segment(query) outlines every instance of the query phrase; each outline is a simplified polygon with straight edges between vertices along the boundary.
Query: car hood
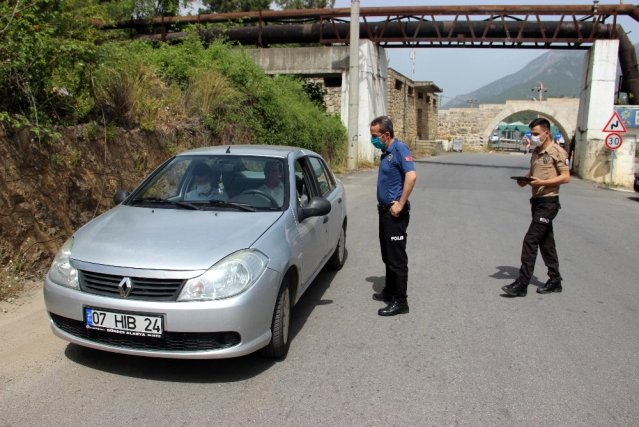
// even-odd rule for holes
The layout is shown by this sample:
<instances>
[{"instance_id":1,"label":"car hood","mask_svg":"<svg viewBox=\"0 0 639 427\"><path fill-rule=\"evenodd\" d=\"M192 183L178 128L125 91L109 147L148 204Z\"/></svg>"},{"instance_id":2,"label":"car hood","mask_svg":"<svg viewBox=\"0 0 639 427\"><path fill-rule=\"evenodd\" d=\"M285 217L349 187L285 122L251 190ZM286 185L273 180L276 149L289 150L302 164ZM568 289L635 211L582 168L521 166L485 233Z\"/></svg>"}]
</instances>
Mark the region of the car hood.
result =
<instances>
[{"instance_id":1,"label":"car hood","mask_svg":"<svg viewBox=\"0 0 639 427\"><path fill-rule=\"evenodd\" d=\"M200 270L207 269L224 257L239 250L251 247L258 238L281 216L282 212L197 211L174 209L158 209L124 206L117 206L84 226L74 234L74 242L71 254L72 259L96 264L143 269L176 270Z\"/></svg>"}]
</instances>

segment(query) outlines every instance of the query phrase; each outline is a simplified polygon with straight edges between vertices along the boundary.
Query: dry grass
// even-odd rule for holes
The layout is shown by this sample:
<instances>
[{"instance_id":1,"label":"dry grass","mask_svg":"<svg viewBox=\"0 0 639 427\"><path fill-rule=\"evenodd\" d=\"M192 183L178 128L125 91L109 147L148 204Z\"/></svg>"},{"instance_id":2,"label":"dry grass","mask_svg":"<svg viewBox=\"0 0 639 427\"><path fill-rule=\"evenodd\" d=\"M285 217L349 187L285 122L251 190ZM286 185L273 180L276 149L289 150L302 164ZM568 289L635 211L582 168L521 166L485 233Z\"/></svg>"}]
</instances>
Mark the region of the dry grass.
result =
<instances>
[{"instance_id":1,"label":"dry grass","mask_svg":"<svg viewBox=\"0 0 639 427\"><path fill-rule=\"evenodd\" d=\"M205 72L201 72L195 75L192 80L186 95L186 103L188 110L192 113L199 113L206 116L212 116L230 111L236 110L241 102L241 96L228 82L224 76L212 70L208 70Z\"/></svg>"},{"instance_id":2,"label":"dry grass","mask_svg":"<svg viewBox=\"0 0 639 427\"><path fill-rule=\"evenodd\" d=\"M20 295L24 287L25 278L21 271L21 268L10 260L6 265L2 267L0 277L0 301L13 299Z\"/></svg>"}]
</instances>

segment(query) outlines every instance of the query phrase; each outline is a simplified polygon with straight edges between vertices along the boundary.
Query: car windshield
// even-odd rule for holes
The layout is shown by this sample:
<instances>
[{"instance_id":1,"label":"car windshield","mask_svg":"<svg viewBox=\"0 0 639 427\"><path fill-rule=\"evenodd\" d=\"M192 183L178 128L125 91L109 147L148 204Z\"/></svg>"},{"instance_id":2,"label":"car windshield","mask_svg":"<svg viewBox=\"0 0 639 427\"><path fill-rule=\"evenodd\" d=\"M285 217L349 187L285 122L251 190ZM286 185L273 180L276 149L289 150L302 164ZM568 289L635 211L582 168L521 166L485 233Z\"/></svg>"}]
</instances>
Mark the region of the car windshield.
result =
<instances>
[{"instance_id":1,"label":"car windshield","mask_svg":"<svg viewBox=\"0 0 639 427\"><path fill-rule=\"evenodd\" d=\"M189 155L175 157L157 170L138 187L127 201L127 205L174 209L205 210L235 210L248 212L263 211L282 211L288 203L288 186L286 162L282 158L253 156L223 155Z\"/></svg>"}]
</instances>

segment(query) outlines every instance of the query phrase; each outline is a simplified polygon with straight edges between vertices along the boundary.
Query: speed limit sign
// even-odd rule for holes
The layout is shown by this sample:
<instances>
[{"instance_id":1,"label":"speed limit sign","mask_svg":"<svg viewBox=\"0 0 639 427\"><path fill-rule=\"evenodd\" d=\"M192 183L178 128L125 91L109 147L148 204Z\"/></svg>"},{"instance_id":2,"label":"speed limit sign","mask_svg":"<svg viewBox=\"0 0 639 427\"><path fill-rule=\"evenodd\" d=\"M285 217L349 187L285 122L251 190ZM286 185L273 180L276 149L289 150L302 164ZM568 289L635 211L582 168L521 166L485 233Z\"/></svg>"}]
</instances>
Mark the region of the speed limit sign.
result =
<instances>
[{"instance_id":1,"label":"speed limit sign","mask_svg":"<svg viewBox=\"0 0 639 427\"><path fill-rule=\"evenodd\" d=\"M610 133L606 136L605 141L605 145L608 149L612 150L616 150L621 147L623 141L622 136L616 133Z\"/></svg>"}]
</instances>

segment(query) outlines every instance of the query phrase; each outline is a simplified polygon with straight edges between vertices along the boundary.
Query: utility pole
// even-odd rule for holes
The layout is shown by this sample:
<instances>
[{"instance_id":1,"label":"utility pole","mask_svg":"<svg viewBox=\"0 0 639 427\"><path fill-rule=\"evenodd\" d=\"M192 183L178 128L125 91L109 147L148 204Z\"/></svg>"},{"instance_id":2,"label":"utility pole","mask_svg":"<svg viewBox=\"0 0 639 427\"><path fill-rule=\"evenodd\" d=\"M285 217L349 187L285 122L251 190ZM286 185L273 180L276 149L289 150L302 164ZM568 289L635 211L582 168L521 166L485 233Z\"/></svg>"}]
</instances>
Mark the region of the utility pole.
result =
<instances>
[{"instance_id":1,"label":"utility pole","mask_svg":"<svg viewBox=\"0 0 639 427\"><path fill-rule=\"evenodd\" d=\"M542 82L538 82L539 84L539 86L537 86L531 89L531 91L537 91L539 94L539 101L543 101L543 93L548 91L548 88L544 86Z\"/></svg>"},{"instance_id":2,"label":"utility pole","mask_svg":"<svg viewBox=\"0 0 639 427\"><path fill-rule=\"evenodd\" d=\"M349 94L348 98L349 102L348 113L348 136L347 159L347 168L350 170L356 170L358 166L358 130L359 102L359 4L359 0L351 0L350 44L349 73Z\"/></svg>"}]
</instances>

